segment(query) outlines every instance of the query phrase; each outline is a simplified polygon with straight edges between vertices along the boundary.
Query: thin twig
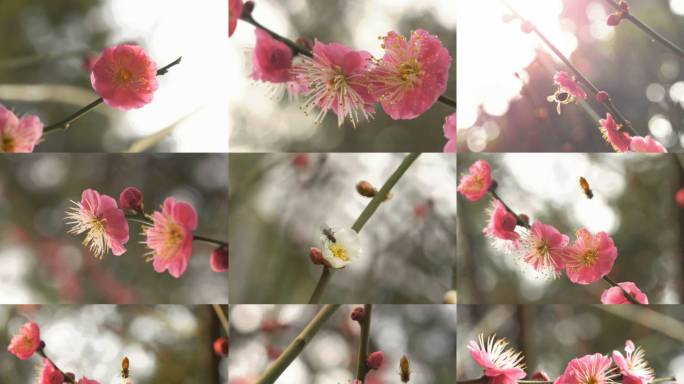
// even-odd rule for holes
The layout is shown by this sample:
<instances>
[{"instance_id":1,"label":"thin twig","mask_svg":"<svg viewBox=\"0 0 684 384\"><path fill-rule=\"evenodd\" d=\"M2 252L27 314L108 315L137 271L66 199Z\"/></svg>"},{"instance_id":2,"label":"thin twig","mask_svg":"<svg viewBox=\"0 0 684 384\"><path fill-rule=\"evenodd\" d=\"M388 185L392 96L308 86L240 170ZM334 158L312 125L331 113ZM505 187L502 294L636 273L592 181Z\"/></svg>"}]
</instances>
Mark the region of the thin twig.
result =
<instances>
[{"instance_id":1,"label":"thin twig","mask_svg":"<svg viewBox=\"0 0 684 384\"><path fill-rule=\"evenodd\" d=\"M650 36L653 40L658 42L665 47L670 50L681 58L684 58L684 50L666 38L643 22L638 18L630 13L632 12L627 12L624 17L631 22L640 29ZM604 0L609 4L618 11L622 11L622 9L616 1L612 0Z\"/></svg>"},{"instance_id":2,"label":"thin twig","mask_svg":"<svg viewBox=\"0 0 684 384\"><path fill-rule=\"evenodd\" d=\"M221 323L226 335L229 335L229 322L228 318L221 305L217 304L212 304L212 307L218 318Z\"/></svg>"},{"instance_id":3,"label":"thin twig","mask_svg":"<svg viewBox=\"0 0 684 384\"><path fill-rule=\"evenodd\" d=\"M41 341L42 345L40 346L36 352L42 357L48 361L55 369L61 373L65 382L72 384L76 384L76 382L74 378L68 375L55 364L53 360L48 357L44 349L45 347L44 343Z\"/></svg>"},{"instance_id":4,"label":"thin twig","mask_svg":"<svg viewBox=\"0 0 684 384\"><path fill-rule=\"evenodd\" d=\"M307 304L317 304L320 300L320 299L328 284L332 275L332 270L328 267L322 267L321 275L313 292Z\"/></svg>"},{"instance_id":5,"label":"thin twig","mask_svg":"<svg viewBox=\"0 0 684 384\"><path fill-rule=\"evenodd\" d=\"M309 50L305 48L293 41L275 32L264 26L255 20L250 13L243 13L240 19L252 25L257 28L261 29L268 33L275 39L284 43L296 53L309 57L313 57L313 53ZM450 107L455 108L457 107L456 101L442 94L438 99L438 101Z\"/></svg>"},{"instance_id":6,"label":"thin twig","mask_svg":"<svg viewBox=\"0 0 684 384\"><path fill-rule=\"evenodd\" d=\"M372 304L364 304L364 312L362 320L360 321L361 329L360 342L359 347L357 367L356 379L363 383L368 372L368 367L366 361L368 354L369 339L372 314Z\"/></svg>"},{"instance_id":7,"label":"thin twig","mask_svg":"<svg viewBox=\"0 0 684 384\"><path fill-rule=\"evenodd\" d=\"M70 115L58 122L44 127L43 132L43 136L60 129L67 130L73 122L89 112L95 108L99 105L104 101L102 97L100 97L89 104ZM177 65L181 62L182 57L178 57L178 58L169 64L161 68L157 72L157 76L161 76L167 73L170 68Z\"/></svg>"},{"instance_id":8,"label":"thin twig","mask_svg":"<svg viewBox=\"0 0 684 384\"><path fill-rule=\"evenodd\" d=\"M312 320L306 326L301 332L288 346L274 362L271 366L267 368L255 384L273 384L278 378L297 357L325 323L341 305L335 305L329 304L323 306Z\"/></svg>"}]
</instances>

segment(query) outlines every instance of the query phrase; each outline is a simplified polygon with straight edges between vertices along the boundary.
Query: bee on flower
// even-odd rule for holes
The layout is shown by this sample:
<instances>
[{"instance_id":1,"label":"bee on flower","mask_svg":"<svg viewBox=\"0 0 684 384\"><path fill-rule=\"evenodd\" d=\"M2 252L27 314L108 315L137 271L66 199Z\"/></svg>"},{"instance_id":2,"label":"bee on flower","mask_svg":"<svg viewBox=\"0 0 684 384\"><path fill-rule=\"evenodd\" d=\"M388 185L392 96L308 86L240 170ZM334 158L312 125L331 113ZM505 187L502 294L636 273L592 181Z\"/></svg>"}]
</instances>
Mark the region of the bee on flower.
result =
<instances>
[{"instance_id":1,"label":"bee on flower","mask_svg":"<svg viewBox=\"0 0 684 384\"><path fill-rule=\"evenodd\" d=\"M322 256L329 266L335 269L343 268L360 257L362 253L362 249L360 243L360 238L357 232L352 229L345 228L337 230L327 228L323 230L321 238L323 244L322 251Z\"/></svg>"},{"instance_id":2,"label":"bee on flower","mask_svg":"<svg viewBox=\"0 0 684 384\"><path fill-rule=\"evenodd\" d=\"M587 99L587 94L577 82L574 77L563 71L559 71L553 76L554 83L557 87L557 89L553 95L547 97L547 101L556 103L556 109L558 114L561 115L561 106L574 103L577 99Z\"/></svg>"}]
</instances>

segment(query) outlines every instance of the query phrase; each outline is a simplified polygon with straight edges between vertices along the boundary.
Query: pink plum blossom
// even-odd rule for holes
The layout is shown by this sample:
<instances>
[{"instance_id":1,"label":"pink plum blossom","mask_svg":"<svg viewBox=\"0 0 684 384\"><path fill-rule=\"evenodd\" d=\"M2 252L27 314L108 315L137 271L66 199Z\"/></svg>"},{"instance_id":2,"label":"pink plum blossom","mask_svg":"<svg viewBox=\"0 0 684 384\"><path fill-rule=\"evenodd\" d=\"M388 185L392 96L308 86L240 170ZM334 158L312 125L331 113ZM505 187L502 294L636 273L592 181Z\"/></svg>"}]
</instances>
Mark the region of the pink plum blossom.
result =
<instances>
[{"instance_id":1,"label":"pink plum blossom","mask_svg":"<svg viewBox=\"0 0 684 384\"><path fill-rule=\"evenodd\" d=\"M284 43L275 39L267 32L259 28L255 28L256 40L256 45L253 54L253 71L251 77L256 80L274 83L283 83L288 81L290 77L290 69L292 65L292 50Z\"/></svg>"},{"instance_id":2,"label":"pink plum blossom","mask_svg":"<svg viewBox=\"0 0 684 384\"><path fill-rule=\"evenodd\" d=\"M165 198L161 212L156 210L152 215L153 225L145 229L146 239L145 244L153 251L153 266L156 272L163 273L166 269L174 278L179 278L185 271L192 253L193 232L197 226L197 214L195 210L189 203L176 201L173 197Z\"/></svg>"},{"instance_id":3,"label":"pink plum blossom","mask_svg":"<svg viewBox=\"0 0 684 384\"><path fill-rule=\"evenodd\" d=\"M0 153L25 152L33 152L35 146L43 135L43 124L37 116L31 115L22 116L20 119L10 110L0 104Z\"/></svg>"},{"instance_id":4,"label":"pink plum blossom","mask_svg":"<svg viewBox=\"0 0 684 384\"><path fill-rule=\"evenodd\" d=\"M565 260L569 238L568 236L561 233L554 227L536 220L524 235L521 241L522 243L523 261L532 266L535 271L554 277L560 274L565 264Z\"/></svg>"},{"instance_id":5,"label":"pink plum blossom","mask_svg":"<svg viewBox=\"0 0 684 384\"><path fill-rule=\"evenodd\" d=\"M151 102L154 94L158 87L158 83L156 75L157 68L155 63L147 54L143 48L135 45L123 44L106 48L99 56L93 66L91 74L91 82L94 89L103 99L105 103L115 108L126 110L139 108Z\"/></svg>"},{"instance_id":6,"label":"pink plum blossom","mask_svg":"<svg viewBox=\"0 0 684 384\"><path fill-rule=\"evenodd\" d=\"M576 233L576 239L573 245L568 248L566 263L566 273L568 277L573 283L585 285L593 282L604 277L610 272L617 257L618 251L611 237L606 232L600 232L593 236L587 229L581 228Z\"/></svg>"},{"instance_id":7,"label":"pink plum blossom","mask_svg":"<svg viewBox=\"0 0 684 384\"><path fill-rule=\"evenodd\" d=\"M302 57L301 62L293 66L292 74L299 85L306 89L305 94L306 99L303 108L309 114L315 107L321 108L315 119L318 124L323 120L330 109L338 115L338 126L342 125L345 119L349 118L354 128L359 121L359 114L369 120L373 115L375 98L369 93L367 85L368 72L371 61L371 54L365 51L355 51L344 45L336 43L325 44L316 40L313 49L313 58Z\"/></svg>"},{"instance_id":8,"label":"pink plum blossom","mask_svg":"<svg viewBox=\"0 0 684 384\"><path fill-rule=\"evenodd\" d=\"M592 355L586 355L582 357L571 360L567 366L563 374L555 380L554 384L614 384L613 377L615 377L614 371L611 367L611 358L597 353Z\"/></svg>"},{"instance_id":9,"label":"pink plum blossom","mask_svg":"<svg viewBox=\"0 0 684 384\"><path fill-rule=\"evenodd\" d=\"M479 160L469 167L469 172L461 177L461 179L457 188L458 192L471 201L478 201L488 192L491 185L491 165L485 160Z\"/></svg>"},{"instance_id":10,"label":"pink plum blossom","mask_svg":"<svg viewBox=\"0 0 684 384\"><path fill-rule=\"evenodd\" d=\"M631 136L627 133L621 130L621 126L616 123L613 117L610 113L607 113L605 119L599 119L600 126L599 128L606 142L611 145L616 152L625 152L630 149L631 140Z\"/></svg>"},{"instance_id":11,"label":"pink plum blossom","mask_svg":"<svg viewBox=\"0 0 684 384\"><path fill-rule=\"evenodd\" d=\"M237 23L242 14L243 9L244 5L242 0L229 0L229 15L228 13L229 19L229 37L232 36L237 26Z\"/></svg>"},{"instance_id":12,"label":"pink plum blossom","mask_svg":"<svg viewBox=\"0 0 684 384\"><path fill-rule=\"evenodd\" d=\"M443 149L443 152L450 152L455 153L457 150L457 139L456 116L456 111L454 113L446 117L443 126L444 135L448 140L446 144Z\"/></svg>"},{"instance_id":13,"label":"pink plum blossom","mask_svg":"<svg viewBox=\"0 0 684 384\"><path fill-rule=\"evenodd\" d=\"M25 360L29 359L39 348L41 343L39 326L33 322L27 322L22 326L19 334L12 337L12 338L8 347L8 351L20 359Z\"/></svg>"},{"instance_id":14,"label":"pink plum blossom","mask_svg":"<svg viewBox=\"0 0 684 384\"><path fill-rule=\"evenodd\" d=\"M618 282L619 287L612 287L605 290L601 296L601 303L606 304L632 304L625 296L623 290L625 291L637 300L640 304L649 304L647 296L632 282Z\"/></svg>"},{"instance_id":15,"label":"pink plum blossom","mask_svg":"<svg viewBox=\"0 0 684 384\"><path fill-rule=\"evenodd\" d=\"M483 231L487 236L498 239L516 241L520 238L520 234L515 231L517 224L517 220L515 216L505 208L504 204L496 198L492 204L492 209L491 209L489 222L487 226Z\"/></svg>"},{"instance_id":16,"label":"pink plum blossom","mask_svg":"<svg viewBox=\"0 0 684 384\"><path fill-rule=\"evenodd\" d=\"M629 149L634 152L660 153L666 153L667 151L665 147L663 146L649 135L648 135L644 137L635 136L637 137L631 137L629 145Z\"/></svg>"},{"instance_id":17,"label":"pink plum blossom","mask_svg":"<svg viewBox=\"0 0 684 384\"><path fill-rule=\"evenodd\" d=\"M550 102L555 102L558 114L561 114L561 106L565 104L569 104L574 102L578 99L587 99L587 95L583 88L578 84L574 77L563 71L559 71L553 76L554 83L558 88L555 93L546 99Z\"/></svg>"},{"instance_id":18,"label":"pink plum blossom","mask_svg":"<svg viewBox=\"0 0 684 384\"><path fill-rule=\"evenodd\" d=\"M64 375L47 359L43 359L43 366L40 373L40 384L62 384L64 380Z\"/></svg>"},{"instance_id":19,"label":"pink plum blossom","mask_svg":"<svg viewBox=\"0 0 684 384\"><path fill-rule=\"evenodd\" d=\"M439 38L422 29L411 31L409 40L391 30L383 39L383 46L385 53L372 71L370 88L372 92L378 99L386 113L394 120L405 119L413 119L421 115L431 107L446 90L452 59L448 51L442 44Z\"/></svg>"},{"instance_id":20,"label":"pink plum blossom","mask_svg":"<svg viewBox=\"0 0 684 384\"><path fill-rule=\"evenodd\" d=\"M484 336L480 334L477 341L471 340L467 347L473 360L484 369L484 375L488 377L490 384L515 384L526 376L524 370L523 357L521 353L507 347L509 343L504 339L495 340L495 335L490 336L485 343Z\"/></svg>"},{"instance_id":21,"label":"pink plum blossom","mask_svg":"<svg viewBox=\"0 0 684 384\"><path fill-rule=\"evenodd\" d=\"M613 351L612 357L615 364L619 369L623 377L622 384L649 384L653 382L655 378L654 370L647 363L644 352L640 347L635 347L634 343L630 340L626 340L625 347L626 356L623 356L621 352L617 351Z\"/></svg>"},{"instance_id":22,"label":"pink plum blossom","mask_svg":"<svg viewBox=\"0 0 684 384\"><path fill-rule=\"evenodd\" d=\"M129 229L128 222L123 211L117 207L117 203L115 199L107 195L102 194L92 189L87 189L82 192L81 202L73 202L75 206L70 209L67 213L68 224L73 225L69 230L70 234L78 235L86 232L83 244L89 247L95 257L101 258L111 249L112 253L117 256L123 254L126 250L124 246L129 240Z\"/></svg>"}]
</instances>

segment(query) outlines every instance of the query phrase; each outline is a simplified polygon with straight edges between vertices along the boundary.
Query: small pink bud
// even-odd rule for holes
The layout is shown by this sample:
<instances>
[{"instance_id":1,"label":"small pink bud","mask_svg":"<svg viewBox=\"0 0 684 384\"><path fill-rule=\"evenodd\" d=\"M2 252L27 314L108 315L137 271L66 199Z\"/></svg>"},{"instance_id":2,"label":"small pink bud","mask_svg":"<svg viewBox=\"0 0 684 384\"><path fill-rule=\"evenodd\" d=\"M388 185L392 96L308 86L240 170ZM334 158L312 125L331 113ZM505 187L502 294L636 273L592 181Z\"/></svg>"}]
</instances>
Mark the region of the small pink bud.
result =
<instances>
[{"instance_id":1,"label":"small pink bud","mask_svg":"<svg viewBox=\"0 0 684 384\"><path fill-rule=\"evenodd\" d=\"M677 204L680 208L684 208L684 187L682 187L676 192L675 196L675 200Z\"/></svg>"},{"instance_id":2,"label":"small pink bud","mask_svg":"<svg viewBox=\"0 0 684 384\"><path fill-rule=\"evenodd\" d=\"M323 258L322 252L319 248L315 247L311 247L309 256L313 264L318 265L322 265L327 267L331 267L328 261Z\"/></svg>"},{"instance_id":3,"label":"small pink bud","mask_svg":"<svg viewBox=\"0 0 684 384\"><path fill-rule=\"evenodd\" d=\"M229 270L229 249L225 247L217 247L212 251L210 259L210 263L211 269L215 272L224 272Z\"/></svg>"},{"instance_id":4,"label":"small pink bud","mask_svg":"<svg viewBox=\"0 0 684 384\"><path fill-rule=\"evenodd\" d=\"M489 191L494 191L496 190L498 186L498 182L496 180L492 179L490 184Z\"/></svg>"},{"instance_id":5,"label":"small pink bud","mask_svg":"<svg viewBox=\"0 0 684 384\"><path fill-rule=\"evenodd\" d=\"M596 95L595 97L598 102L603 103L607 102L608 101L610 97L608 93L604 91L599 91Z\"/></svg>"},{"instance_id":6,"label":"small pink bud","mask_svg":"<svg viewBox=\"0 0 684 384\"><path fill-rule=\"evenodd\" d=\"M364 180L361 181L356 184L356 190L361 196L373 198L377 192L377 191L373 185L369 182Z\"/></svg>"},{"instance_id":7,"label":"small pink bud","mask_svg":"<svg viewBox=\"0 0 684 384\"><path fill-rule=\"evenodd\" d=\"M220 337L215 340L213 344L213 348L216 354L220 356L228 356L229 346L228 339L224 337Z\"/></svg>"},{"instance_id":8,"label":"small pink bud","mask_svg":"<svg viewBox=\"0 0 684 384\"><path fill-rule=\"evenodd\" d=\"M365 316L365 312L363 307L359 306L359 307L354 308L351 314L351 319L358 322L364 321L363 320Z\"/></svg>"},{"instance_id":9,"label":"small pink bud","mask_svg":"<svg viewBox=\"0 0 684 384\"><path fill-rule=\"evenodd\" d=\"M248 1L244 3L242 12L241 17L245 17L250 16L253 11L255 7L255 5L254 1Z\"/></svg>"},{"instance_id":10,"label":"small pink bud","mask_svg":"<svg viewBox=\"0 0 684 384\"><path fill-rule=\"evenodd\" d=\"M529 227L529 216L525 214L520 214L519 213L518 218L524 225L528 225Z\"/></svg>"},{"instance_id":11,"label":"small pink bud","mask_svg":"<svg viewBox=\"0 0 684 384\"><path fill-rule=\"evenodd\" d=\"M610 26L617 26L623 18L621 13L620 12L616 12L609 15L607 19L607 25Z\"/></svg>"},{"instance_id":12,"label":"small pink bud","mask_svg":"<svg viewBox=\"0 0 684 384\"><path fill-rule=\"evenodd\" d=\"M125 210L134 211L139 213L143 213L143 196L141 191L135 187L126 187L120 194L119 199L119 205L121 209Z\"/></svg>"},{"instance_id":13,"label":"small pink bud","mask_svg":"<svg viewBox=\"0 0 684 384\"><path fill-rule=\"evenodd\" d=\"M298 37L296 41L297 45L304 47L305 49L312 50L314 45L312 41L309 39L305 37Z\"/></svg>"},{"instance_id":14,"label":"small pink bud","mask_svg":"<svg viewBox=\"0 0 684 384\"><path fill-rule=\"evenodd\" d=\"M311 162L308 154L296 154L292 159L292 163L295 167L300 169L303 170L307 169L310 165Z\"/></svg>"},{"instance_id":15,"label":"small pink bud","mask_svg":"<svg viewBox=\"0 0 684 384\"><path fill-rule=\"evenodd\" d=\"M523 21L521 25L521 28L522 32L527 33L531 33L535 28L533 24L531 22L527 21Z\"/></svg>"},{"instance_id":16,"label":"small pink bud","mask_svg":"<svg viewBox=\"0 0 684 384\"><path fill-rule=\"evenodd\" d=\"M551 381L549 376L543 371L536 371L532 376L532 380L537 381Z\"/></svg>"},{"instance_id":17,"label":"small pink bud","mask_svg":"<svg viewBox=\"0 0 684 384\"><path fill-rule=\"evenodd\" d=\"M383 362L384 356L382 352L383 351L377 351L372 353L367 357L366 362L367 368L370 370L376 370L380 368Z\"/></svg>"}]
</instances>

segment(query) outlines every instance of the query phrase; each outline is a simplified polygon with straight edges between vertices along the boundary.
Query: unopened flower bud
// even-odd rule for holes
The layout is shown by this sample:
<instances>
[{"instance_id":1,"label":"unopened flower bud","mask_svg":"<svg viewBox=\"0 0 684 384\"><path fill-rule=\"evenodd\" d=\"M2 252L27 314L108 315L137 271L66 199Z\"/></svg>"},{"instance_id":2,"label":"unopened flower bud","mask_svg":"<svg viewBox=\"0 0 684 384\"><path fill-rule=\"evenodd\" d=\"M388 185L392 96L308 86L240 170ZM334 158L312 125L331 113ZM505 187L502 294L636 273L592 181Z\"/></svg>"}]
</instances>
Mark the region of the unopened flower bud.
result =
<instances>
[{"instance_id":1,"label":"unopened flower bud","mask_svg":"<svg viewBox=\"0 0 684 384\"><path fill-rule=\"evenodd\" d=\"M322 265L327 267L331 267L328 261L323 258L323 256L322 252L319 248L315 247L311 247L309 256L313 264L318 265Z\"/></svg>"},{"instance_id":2,"label":"unopened flower bud","mask_svg":"<svg viewBox=\"0 0 684 384\"><path fill-rule=\"evenodd\" d=\"M120 208L126 211L134 211L139 213L143 213L143 196L141 191L137 188L132 186L126 188L120 193L119 200L119 204Z\"/></svg>"},{"instance_id":3,"label":"unopened flower bud","mask_svg":"<svg viewBox=\"0 0 684 384\"><path fill-rule=\"evenodd\" d=\"M213 344L213 348L216 354L220 356L228 356L229 348L229 346L228 339L224 337L220 337L215 340Z\"/></svg>"},{"instance_id":4,"label":"unopened flower bud","mask_svg":"<svg viewBox=\"0 0 684 384\"><path fill-rule=\"evenodd\" d=\"M357 183L356 188L357 192L361 195L365 197L370 197L370 198L374 197L377 192L377 191L370 182L364 180Z\"/></svg>"},{"instance_id":5,"label":"unopened flower bud","mask_svg":"<svg viewBox=\"0 0 684 384\"><path fill-rule=\"evenodd\" d=\"M382 351L376 351L374 352L373 352L367 357L366 362L367 368L370 370L376 370L380 368L383 362L384 358Z\"/></svg>"},{"instance_id":6,"label":"unopened flower bud","mask_svg":"<svg viewBox=\"0 0 684 384\"><path fill-rule=\"evenodd\" d=\"M610 14L607 19L607 25L610 26L617 26L621 21L623 17L621 12L616 12L611 14Z\"/></svg>"},{"instance_id":7,"label":"unopened flower bud","mask_svg":"<svg viewBox=\"0 0 684 384\"><path fill-rule=\"evenodd\" d=\"M444 304L456 304L457 302L457 291L455 290L449 290L444 294L443 301Z\"/></svg>"},{"instance_id":8,"label":"unopened flower bud","mask_svg":"<svg viewBox=\"0 0 684 384\"><path fill-rule=\"evenodd\" d=\"M498 186L498 182L496 180L492 179L490 184L489 191L496 191L496 190Z\"/></svg>"},{"instance_id":9,"label":"unopened flower bud","mask_svg":"<svg viewBox=\"0 0 684 384\"><path fill-rule=\"evenodd\" d=\"M531 33L535 28L533 24L531 22L527 21L523 21L521 25L521 30L525 33Z\"/></svg>"},{"instance_id":10,"label":"unopened flower bud","mask_svg":"<svg viewBox=\"0 0 684 384\"><path fill-rule=\"evenodd\" d=\"M365 312L363 307L359 306L359 307L354 308L351 314L351 319L358 322L364 321L363 320L365 316Z\"/></svg>"},{"instance_id":11,"label":"unopened flower bud","mask_svg":"<svg viewBox=\"0 0 684 384\"><path fill-rule=\"evenodd\" d=\"M212 252L210 258L210 263L211 269L215 272L223 272L228 271L229 267L229 249L226 247L216 247Z\"/></svg>"},{"instance_id":12,"label":"unopened flower bud","mask_svg":"<svg viewBox=\"0 0 684 384\"><path fill-rule=\"evenodd\" d=\"M680 208L684 208L684 187L682 187L676 192L675 196L675 200L677 204Z\"/></svg>"},{"instance_id":13,"label":"unopened flower bud","mask_svg":"<svg viewBox=\"0 0 684 384\"><path fill-rule=\"evenodd\" d=\"M300 37L296 39L296 41L297 45L301 46L306 49L311 50L313 49L313 42L309 39L305 37Z\"/></svg>"},{"instance_id":14,"label":"unopened flower bud","mask_svg":"<svg viewBox=\"0 0 684 384\"><path fill-rule=\"evenodd\" d=\"M64 376L65 376L65 382L76 382L75 375L73 372L66 372Z\"/></svg>"},{"instance_id":15,"label":"unopened flower bud","mask_svg":"<svg viewBox=\"0 0 684 384\"><path fill-rule=\"evenodd\" d=\"M255 2L253 1L246 1L243 6L243 10L241 16L242 17L246 17L251 16L251 14L253 11L255 7Z\"/></svg>"},{"instance_id":16,"label":"unopened flower bud","mask_svg":"<svg viewBox=\"0 0 684 384\"><path fill-rule=\"evenodd\" d=\"M609 99L610 98L608 93L604 91L599 91L595 96L597 101L601 103L604 103L608 101Z\"/></svg>"},{"instance_id":17,"label":"unopened flower bud","mask_svg":"<svg viewBox=\"0 0 684 384\"><path fill-rule=\"evenodd\" d=\"M292 159L292 163L295 167L300 169L303 170L307 169L310 165L311 161L309 155L305 153L301 154L299 154L295 155Z\"/></svg>"}]
</instances>

